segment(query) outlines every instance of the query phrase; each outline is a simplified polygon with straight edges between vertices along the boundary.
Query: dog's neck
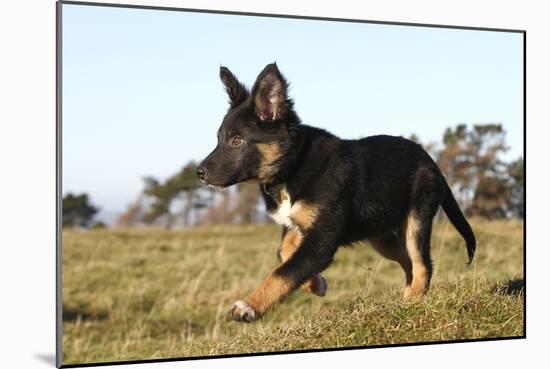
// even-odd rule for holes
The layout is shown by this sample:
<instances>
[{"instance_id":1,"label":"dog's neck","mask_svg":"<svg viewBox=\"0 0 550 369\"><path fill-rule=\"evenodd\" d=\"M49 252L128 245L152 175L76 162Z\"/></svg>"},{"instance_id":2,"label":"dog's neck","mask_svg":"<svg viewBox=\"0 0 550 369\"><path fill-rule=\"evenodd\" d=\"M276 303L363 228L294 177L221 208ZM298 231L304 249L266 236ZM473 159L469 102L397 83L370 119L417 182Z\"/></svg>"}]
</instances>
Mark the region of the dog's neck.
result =
<instances>
[{"instance_id":1,"label":"dog's neck","mask_svg":"<svg viewBox=\"0 0 550 369\"><path fill-rule=\"evenodd\" d=\"M295 123L292 127L291 138L292 142L288 151L280 161L280 164L277 173L271 178L269 182L261 184L267 189L273 189L286 183L296 172L300 160L303 156L307 138L301 128L301 124Z\"/></svg>"},{"instance_id":2,"label":"dog's neck","mask_svg":"<svg viewBox=\"0 0 550 369\"><path fill-rule=\"evenodd\" d=\"M292 201L297 201L305 187L310 188L314 182L314 178L322 174L320 165L328 159L340 140L339 138L323 130L301 124L294 127L293 138L293 143L290 150L284 156L283 164L278 171L268 183L260 183L260 189L266 196L268 201L278 204L279 192L283 189L292 197Z\"/></svg>"}]
</instances>

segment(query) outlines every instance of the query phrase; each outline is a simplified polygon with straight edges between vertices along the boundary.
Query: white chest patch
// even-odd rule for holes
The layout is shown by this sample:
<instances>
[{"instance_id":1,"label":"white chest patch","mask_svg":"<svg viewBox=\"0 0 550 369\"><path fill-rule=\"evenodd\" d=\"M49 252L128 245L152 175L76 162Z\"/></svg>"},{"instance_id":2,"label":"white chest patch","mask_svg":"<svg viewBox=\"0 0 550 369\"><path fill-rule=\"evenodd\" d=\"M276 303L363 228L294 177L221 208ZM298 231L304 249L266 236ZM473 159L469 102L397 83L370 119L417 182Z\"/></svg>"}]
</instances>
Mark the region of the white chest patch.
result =
<instances>
[{"instance_id":1,"label":"white chest patch","mask_svg":"<svg viewBox=\"0 0 550 369\"><path fill-rule=\"evenodd\" d=\"M276 210L267 214L276 222L281 225L285 226L290 227L294 226L291 217L293 211L297 204L292 205L290 196L286 190L287 189L282 189L280 195L281 200Z\"/></svg>"},{"instance_id":2,"label":"white chest patch","mask_svg":"<svg viewBox=\"0 0 550 369\"><path fill-rule=\"evenodd\" d=\"M267 214L276 222L281 225L286 225L284 226L290 227L293 225L292 221L290 217L292 209L290 198L287 198L281 202L278 207L276 211Z\"/></svg>"}]
</instances>

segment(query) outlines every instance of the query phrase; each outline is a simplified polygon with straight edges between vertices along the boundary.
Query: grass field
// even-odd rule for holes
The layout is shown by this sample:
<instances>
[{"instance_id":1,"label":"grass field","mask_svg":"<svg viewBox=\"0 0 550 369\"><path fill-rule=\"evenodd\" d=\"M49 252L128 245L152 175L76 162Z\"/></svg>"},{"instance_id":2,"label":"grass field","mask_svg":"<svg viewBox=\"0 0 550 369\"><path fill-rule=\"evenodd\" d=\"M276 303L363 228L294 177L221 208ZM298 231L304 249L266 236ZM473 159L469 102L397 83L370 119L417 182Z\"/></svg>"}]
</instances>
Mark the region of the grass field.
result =
<instances>
[{"instance_id":1,"label":"grass field","mask_svg":"<svg viewBox=\"0 0 550 369\"><path fill-rule=\"evenodd\" d=\"M435 226L432 244L432 252L435 268L432 286L426 297L414 302L400 301L405 276L399 266L378 256L367 243L338 251L334 263L323 273L328 283L327 295L322 298L298 290L260 321L249 325L228 320L228 310L232 303L249 293L277 263L275 253L281 232L277 226L230 226L174 231L154 229L63 231L63 364L141 359L213 355L418 342L516 336L523 335L523 244L523 223L515 221L479 222L473 224L478 240L478 251L474 264L465 266L467 258L463 240L449 223L443 221Z\"/></svg>"}]
</instances>

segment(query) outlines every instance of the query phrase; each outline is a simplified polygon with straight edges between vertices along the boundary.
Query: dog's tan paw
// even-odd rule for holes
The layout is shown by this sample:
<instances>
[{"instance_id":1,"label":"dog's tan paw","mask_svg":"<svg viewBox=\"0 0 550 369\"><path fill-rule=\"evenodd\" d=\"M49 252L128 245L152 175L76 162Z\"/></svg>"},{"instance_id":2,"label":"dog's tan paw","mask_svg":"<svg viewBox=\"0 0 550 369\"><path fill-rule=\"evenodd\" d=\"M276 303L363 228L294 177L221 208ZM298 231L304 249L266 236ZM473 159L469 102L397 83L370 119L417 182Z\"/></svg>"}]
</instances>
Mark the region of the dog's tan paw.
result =
<instances>
[{"instance_id":1,"label":"dog's tan paw","mask_svg":"<svg viewBox=\"0 0 550 369\"><path fill-rule=\"evenodd\" d=\"M410 286L406 286L403 292L403 300L407 301L411 299L412 295L412 292Z\"/></svg>"},{"instance_id":2,"label":"dog's tan paw","mask_svg":"<svg viewBox=\"0 0 550 369\"><path fill-rule=\"evenodd\" d=\"M230 313L232 319L237 321L241 321L250 323L258 319L259 317L255 310L251 307L243 300L239 300L234 303L231 308Z\"/></svg>"},{"instance_id":3,"label":"dog's tan paw","mask_svg":"<svg viewBox=\"0 0 550 369\"><path fill-rule=\"evenodd\" d=\"M426 292L426 289L414 289L416 288L410 286L406 286L403 292L403 300L406 301L415 301L423 297Z\"/></svg>"},{"instance_id":4,"label":"dog's tan paw","mask_svg":"<svg viewBox=\"0 0 550 369\"><path fill-rule=\"evenodd\" d=\"M320 274L316 274L308 280L303 286L303 288L307 291L312 293L318 296L322 297L326 295L327 287L327 283L325 279Z\"/></svg>"}]
</instances>

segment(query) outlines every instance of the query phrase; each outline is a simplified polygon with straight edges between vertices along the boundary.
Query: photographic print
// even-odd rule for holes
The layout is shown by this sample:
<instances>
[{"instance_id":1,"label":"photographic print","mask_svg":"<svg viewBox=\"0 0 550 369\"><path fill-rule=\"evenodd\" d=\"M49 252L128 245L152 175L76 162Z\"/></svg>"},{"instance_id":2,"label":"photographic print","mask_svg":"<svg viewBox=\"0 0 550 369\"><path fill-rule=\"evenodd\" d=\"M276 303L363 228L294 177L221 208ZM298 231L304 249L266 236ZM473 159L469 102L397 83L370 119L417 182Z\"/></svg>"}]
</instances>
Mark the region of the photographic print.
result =
<instances>
[{"instance_id":1,"label":"photographic print","mask_svg":"<svg viewBox=\"0 0 550 369\"><path fill-rule=\"evenodd\" d=\"M58 110L59 228L58 355L63 366L170 359L186 359L515 338L525 338L524 247L525 190L524 137L524 31L469 28L225 12L60 2L58 6Z\"/></svg>"}]
</instances>

